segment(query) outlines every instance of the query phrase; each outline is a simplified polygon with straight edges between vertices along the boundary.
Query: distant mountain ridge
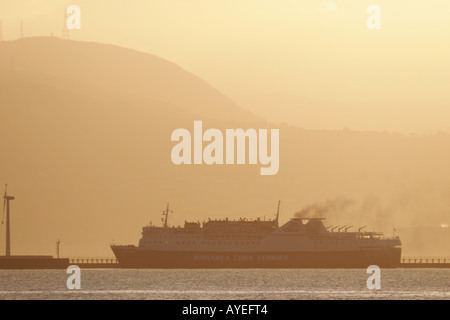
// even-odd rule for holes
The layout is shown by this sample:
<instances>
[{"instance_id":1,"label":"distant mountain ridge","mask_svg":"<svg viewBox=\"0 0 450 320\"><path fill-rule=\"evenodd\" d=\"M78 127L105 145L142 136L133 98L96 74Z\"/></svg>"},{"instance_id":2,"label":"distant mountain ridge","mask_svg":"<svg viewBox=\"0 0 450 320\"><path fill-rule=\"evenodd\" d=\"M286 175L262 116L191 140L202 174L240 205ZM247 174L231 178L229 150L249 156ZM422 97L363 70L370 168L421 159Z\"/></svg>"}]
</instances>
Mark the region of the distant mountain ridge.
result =
<instances>
[{"instance_id":1,"label":"distant mountain ridge","mask_svg":"<svg viewBox=\"0 0 450 320\"><path fill-rule=\"evenodd\" d=\"M135 99L158 101L176 106L201 117L217 119L249 122L261 120L257 116L242 108L222 93L198 77L184 70L175 64L150 54L140 52L115 46L90 42L82 42L49 37L38 37L34 38L26 38L14 41L0 42L0 69L51 76L70 81L78 92L77 84L90 86L112 97L125 97L126 100Z\"/></svg>"}]
</instances>

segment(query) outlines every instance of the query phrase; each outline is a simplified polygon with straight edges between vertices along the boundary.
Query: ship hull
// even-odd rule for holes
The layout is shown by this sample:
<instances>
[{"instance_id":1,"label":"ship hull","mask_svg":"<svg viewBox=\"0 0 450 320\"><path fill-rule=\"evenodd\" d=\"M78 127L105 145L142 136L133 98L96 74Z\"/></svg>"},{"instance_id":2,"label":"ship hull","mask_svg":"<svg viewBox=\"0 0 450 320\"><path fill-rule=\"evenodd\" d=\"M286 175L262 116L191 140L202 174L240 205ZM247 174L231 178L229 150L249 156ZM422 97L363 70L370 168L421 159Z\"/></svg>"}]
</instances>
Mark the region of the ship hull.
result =
<instances>
[{"instance_id":1,"label":"ship hull","mask_svg":"<svg viewBox=\"0 0 450 320\"><path fill-rule=\"evenodd\" d=\"M212 252L198 251L166 251L142 249L134 246L111 246L121 268L181 269L248 268L366 268L371 265L376 265L382 268L395 268L400 266L401 254L401 248L385 248L355 251L344 251L284 252L280 251L274 252Z\"/></svg>"}]
</instances>

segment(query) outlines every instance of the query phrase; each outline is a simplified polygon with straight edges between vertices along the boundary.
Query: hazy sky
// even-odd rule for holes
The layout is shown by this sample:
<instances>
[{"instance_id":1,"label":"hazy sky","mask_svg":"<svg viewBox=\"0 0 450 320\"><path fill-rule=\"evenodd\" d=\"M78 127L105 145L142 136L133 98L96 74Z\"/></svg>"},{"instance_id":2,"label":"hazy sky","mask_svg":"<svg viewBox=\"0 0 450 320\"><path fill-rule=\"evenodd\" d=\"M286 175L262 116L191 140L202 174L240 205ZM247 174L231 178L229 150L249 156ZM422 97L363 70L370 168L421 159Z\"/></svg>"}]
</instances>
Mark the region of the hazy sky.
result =
<instances>
[{"instance_id":1,"label":"hazy sky","mask_svg":"<svg viewBox=\"0 0 450 320\"><path fill-rule=\"evenodd\" d=\"M13 252L28 254L47 253L54 248L55 239L62 238L65 255L111 255L108 243L136 243L142 226L151 221L160 222L160 211L169 201L174 210L170 223L208 219L209 214L226 217L283 201L282 214L284 221L305 205L345 196L365 204L366 197L375 209L360 213L361 222L382 231L401 230L407 254L448 255L448 227L439 234L433 229L449 223L448 200L450 196L450 135L410 136L388 133L379 134L346 130L336 132L308 131L280 125L280 171L275 177L260 176L258 167L176 167L170 160L170 132L193 123L179 107L203 117L216 107L220 119L231 112L232 103L220 105L207 88L198 89L191 77L157 59L112 47L43 40L1 46L18 48L23 60L15 59L14 78L0 73L3 89L0 96L0 133L4 157L0 157L0 186L8 182L11 194L17 197L13 204ZM20 20L24 22L24 36L61 36L65 8L73 3L81 7L81 30L71 32L71 39L112 44L147 52L171 61L202 78L246 108L275 122L286 122L309 129L353 129L428 133L443 130L450 132L450 1L446 0L334 0L330 2L318 0L79 0L0 0L0 12L5 40L20 38ZM381 7L381 30L368 30L366 8L374 3ZM10 66L12 48L0 52L0 66ZM275 206L266 212L254 211L245 217L274 216ZM230 123L208 120L211 129ZM40 74L20 74L24 70L39 70ZM4 233L0 229L0 254L3 247ZM356 222L347 215L341 223ZM132 108L142 101L147 101L143 108ZM415 229L430 228L419 236ZM123 99L119 87L131 96ZM57 52L59 59L43 52ZM97 59L86 59L87 52Z\"/></svg>"},{"instance_id":2,"label":"hazy sky","mask_svg":"<svg viewBox=\"0 0 450 320\"><path fill-rule=\"evenodd\" d=\"M0 17L3 21L3 37L7 40L19 38L20 32L20 19L24 21L24 36L61 35L65 7L75 3L81 7L82 30L70 32L72 39L116 44L154 54L174 62L204 79L241 104L248 103L254 113L258 111L258 105L266 101L265 95L272 94L291 97L291 111L285 112L286 105L276 100L261 112L269 119L282 120L309 128L339 129L346 126L362 130L396 130L404 132L434 132L440 130L450 131L450 21L450 2L441 0L375 1L335 0L331 1L307 0L168 0L160 1L138 0L88 0L70 1L38 0L1 0L0 5ZM367 7L373 3L381 7L381 30L370 31L366 26ZM314 100L322 100L328 107L322 110L314 109L311 117L306 117L301 108L305 103L314 108Z\"/></svg>"}]
</instances>

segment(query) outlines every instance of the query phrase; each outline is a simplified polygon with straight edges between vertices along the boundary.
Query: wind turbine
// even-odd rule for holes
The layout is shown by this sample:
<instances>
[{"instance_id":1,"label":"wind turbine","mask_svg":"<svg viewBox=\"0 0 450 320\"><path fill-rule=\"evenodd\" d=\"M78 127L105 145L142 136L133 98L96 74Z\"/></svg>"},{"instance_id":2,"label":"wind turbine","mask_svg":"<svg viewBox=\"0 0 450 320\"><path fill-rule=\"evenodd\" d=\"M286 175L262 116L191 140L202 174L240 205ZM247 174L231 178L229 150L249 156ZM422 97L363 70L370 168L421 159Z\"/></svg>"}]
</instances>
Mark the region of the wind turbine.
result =
<instances>
[{"instance_id":1,"label":"wind turbine","mask_svg":"<svg viewBox=\"0 0 450 320\"><path fill-rule=\"evenodd\" d=\"M10 255L10 201L15 199L15 197L7 195L7 183L5 186L4 200L2 224L4 224L5 212L5 208L6 210L6 256L9 257Z\"/></svg>"}]
</instances>

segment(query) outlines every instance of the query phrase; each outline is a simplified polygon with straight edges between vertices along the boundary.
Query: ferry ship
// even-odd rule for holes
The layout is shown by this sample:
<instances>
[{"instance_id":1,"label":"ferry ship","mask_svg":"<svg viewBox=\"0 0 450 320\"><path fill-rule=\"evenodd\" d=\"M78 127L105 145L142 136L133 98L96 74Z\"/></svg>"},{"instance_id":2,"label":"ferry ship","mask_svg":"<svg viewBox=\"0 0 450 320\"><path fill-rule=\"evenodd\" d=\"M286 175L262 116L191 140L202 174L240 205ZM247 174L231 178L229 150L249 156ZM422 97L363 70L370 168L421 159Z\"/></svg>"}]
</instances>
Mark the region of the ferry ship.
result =
<instances>
[{"instance_id":1,"label":"ferry ship","mask_svg":"<svg viewBox=\"0 0 450 320\"><path fill-rule=\"evenodd\" d=\"M275 220L248 220L244 219L234 220L210 220L203 222L185 222L184 227L168 227L169 206L165 212L164 226L160 227L151 224L143 228L142 235L138 246L130 245L110 245L121 268L168 268L172 269L215 268L366 268L371 265L376 265L382 268L394 268L400 266L401 256L401 242L399 237L388 238L377 232L363 232L361 227L355 232L349 232L350 227L324 227L323 218L293 218L282 226L278 225L279 205Z\"/></svg>"}]
</instances>

